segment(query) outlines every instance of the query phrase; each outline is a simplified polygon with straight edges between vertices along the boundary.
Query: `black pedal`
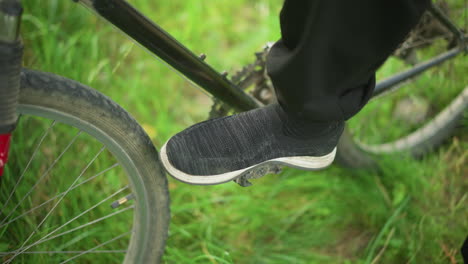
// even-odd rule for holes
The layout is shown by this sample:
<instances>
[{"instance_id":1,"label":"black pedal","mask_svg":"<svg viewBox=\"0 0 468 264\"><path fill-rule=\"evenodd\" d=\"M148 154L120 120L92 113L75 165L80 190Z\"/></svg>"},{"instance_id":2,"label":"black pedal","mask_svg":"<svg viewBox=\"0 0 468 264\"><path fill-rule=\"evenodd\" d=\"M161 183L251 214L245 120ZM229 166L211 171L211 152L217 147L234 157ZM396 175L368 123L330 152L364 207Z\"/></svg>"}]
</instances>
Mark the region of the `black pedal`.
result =
<instances>
[{"instance_id":1,"label":"black pedal","mask_svg":"<svg viewBox=\"0 0 468 264\"><path fill-rule=\"evenodd\" d=\"M260 166L250 171L239 177L234 180L233 181L243 187L248 187L253 185L249 180L253 179L257 179L269 174L279 174L281 171L281 167L276 165L263 165L265 166Z\"/></svg>"}]
</instances>

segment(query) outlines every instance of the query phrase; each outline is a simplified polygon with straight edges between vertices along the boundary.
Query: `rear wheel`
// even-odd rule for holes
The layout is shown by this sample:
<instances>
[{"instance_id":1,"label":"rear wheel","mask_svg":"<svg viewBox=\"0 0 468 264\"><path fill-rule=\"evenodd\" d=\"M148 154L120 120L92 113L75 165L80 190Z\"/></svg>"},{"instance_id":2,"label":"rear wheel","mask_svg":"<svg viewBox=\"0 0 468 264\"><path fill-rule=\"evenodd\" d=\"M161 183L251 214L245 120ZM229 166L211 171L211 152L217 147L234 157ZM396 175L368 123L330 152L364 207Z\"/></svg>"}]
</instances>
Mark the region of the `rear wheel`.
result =
<instances>
[{"instance_id":1,"label":"rear wheel","mask_svg":"<svg viewBox=\"0 0 468 264\"><path fill-rule=\"evenodd\" d=\"M377 155L395 153L407 153L417 157L421 156L438 146L448 137L449 137L464 116L468 103L468 87L465 87L452 102L436 115L432 117L430 121L414 129L414 124L398 124L408 129L408 134L398 134L404 132L396 132L399 136L387 141L370 141L364 137L372 133L372 125L380 120L371 120L378 117L369 117L369 113L360 115L354 120L349 123L338 144L338 152L336 158L339 163L347 167L357 168L366 167L372 167L376 165L374 158ZM401 127L397 127L398 120L387 120L388 123L377 126L380 132L385 134L385 130L381 127L386 126L388 130L396 130L405 131ZM386 110L392 112L399 111L398 106ZM408 110L404 115L416 115L417 113ZM387 111L386 115L396 115ZM361 131L366 129L366 133ZM380 135L381 138L386 135ZM392 104L400 104L397 102Z\"/></svg>"},{"instance_id":2,"label":"rear wheel","mask_svg":"<svg viewBox=\"0 0 468 264\"><path fill-rule=\"evenodd\" d=\"M337 160L342 164L348 167L367 167L375 165L373 157L384 154L397 153L406 153L415 156L420 156L440 145L453 131L459 125L466 129L467 121L460 122L465 116L468 103L468 77L466 73L468 65L464 52L456 57L427 71L406 83L394 91L372 99L361 112L350 120L338 146ZM396 57L391 57L377 73L378 79L384 79L398 72L408 69L414 64L428 60L456 46L457 42L452 33L438 20L432 14L426 13L418 25L411 33L408 38L395 53ZM466 32L466 21L462 2L437 1L436 5L441 12L448 14L454 23L465 26L461 30Z\"/></svg>"},{"instance_id":3,"label":"rear wheel","mask_svg":"<svg viewBox=\"0 0 468 264\"><path fill-rule=\"evenodd\" d=\"M115 103L103 95L76 82L55 75L27 70L22 72L20 103L18 111L21 116L13 138L10 161L3 176L1 189L0 242L0 259L5 263L158 263L163 253L169 222L169 197L165 175L159 163L157 152L149 138L133 118Z\"/></svg>"}]
</instances>

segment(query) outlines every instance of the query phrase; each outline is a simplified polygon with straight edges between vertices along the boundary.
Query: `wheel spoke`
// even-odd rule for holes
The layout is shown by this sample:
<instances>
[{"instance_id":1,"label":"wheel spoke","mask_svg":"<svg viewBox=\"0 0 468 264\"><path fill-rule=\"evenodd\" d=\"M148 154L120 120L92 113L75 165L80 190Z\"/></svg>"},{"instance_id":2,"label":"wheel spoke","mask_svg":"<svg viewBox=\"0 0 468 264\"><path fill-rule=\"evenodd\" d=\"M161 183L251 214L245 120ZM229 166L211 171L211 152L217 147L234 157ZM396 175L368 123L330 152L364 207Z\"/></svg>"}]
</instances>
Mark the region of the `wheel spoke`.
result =
<instances>
[{"instance_id":1,"label":"wheel spoke","mask_svg":"<svg viewBox=\"0 0 468 264\"><path fill-rule=\"evenodd\" d=\"M13 195L29 168L37 153L44 140L47 136L56 123L55 119L43 134L33 151L33 153L28 161L26 166L21 174L12 190L9 195L7 199L3 205L1 210L0 211L2 211L5 209Z\"/></svg>"},{"instance_id":2,"label":"wheel spoke","mask_svg":"<svg viewBox=\"0 0 468 264\"><path fill-rule=\"evenodd\" d=\"M51 232L50 231L47 235L40 239L41 240L42 240L52 235L54 235L53 234L77 219L82 216L109 200L130 187L126 186L123 188L122 188L110 196L104 199L98 203L79 214Z\"/></svg>"},{"instance_id":3,"label":"wheel spoke","mask_svg":"<svg viewBox=\"0 0 468 264\"><path fill-rule=\"evenodd\" d=\"M66 235L73 232L84 228L100 222L119 214L123 213L131 209L133 209L136 207L133 205L122 209L118 211L116 211L100 218L99 218L87 223L74 228L58 234L54 236L43 239L34 243L29 246L28 245L28 249L32 247L62 236Z\"/></svg>"},{"instance_id":4,"label":"wheel spoke","mask_svg":"<svg viewBox=\"0 0 468 264\"><path fill-rule=\"evenodd\" d=\"M3 224L0 227L1 228L6 225L10 224L20 219L30 213L53 201L54 200L62 196L67 192L65 191L61 193L60 193L39 205L27 211L22 214ZM93 176L78 184L74 186L71 190L75 189L88 182L104 174L119 165L120 164L116 163L115 164Z\"/></svg>"},{"instance_id":5,"label":"wheel spoke","mask_svg":"<svg viewBox=\"0 0 468 264\"><path fill-rule=\"evenodd\" d=\"M73 182L66 191L53 206L46 215L31 233L21 246L22 248L28 242L39 229L42 225L45 222L55 209L76 184L78 181L99 156L105 149L104 145L99 151L85 167L81 172L75 179ZM13 255L7 263L10 263L15 257L21 253L21 251L19 251L14 255ZM53 162L56 163L59 159L60 157ZM79 132L78 135L80 134Z\"/></svg>"},{"instance_id":6,"label":"wheel spoke","mask_svg":"<svg viewBox=\"0 0 468 264\"><path fill-rule=\"evenodd\" d=\"M96 246L95 247L81 253L62 262L59 264L63 264L66 263L83 255L92 252L97 249L108 244L121 238L131 233L131 231L124 233L109 240Z\"/></svg>"},{"instance_id":7,"label":"wheel spoke","mask_svg":"<svg viewBox=\"0 0 468 264\"><path fill-rule=\"evenodd\" d=\"M133 209L133 206L130 206L109 214L100 218L99 218L87 223L66 231L58 234L54 236L49 237L64 227L88 212L107 201L121 192L129 188L126 186L118 191L112 195L108 197L92 207L88 209L61 226L50 232L46 235L37 241L27 246L23 246L15 251L19 254L18 255L32 247L45 242L53 239L67 234L83 228L102 221L111 217L119 214L130 209Z\"/></svg>"},{"instance_id":8,"label":"wheel spoke","mask_svg":"<svg viewBox=\"0 0 468 264\"><path fill-rule=\"evenodd\" d=\"M61 153L55 160L47 170L43 173L39 179L31 188L20 200L14 207L8 215L4 218L0 224L1 225L6 221L21 204L32 192L38 185L49 173L54 167L61 158L68 150L73 144L77 139L82 132L81 129L74 137Z\"/></svg>"}]
</instances>

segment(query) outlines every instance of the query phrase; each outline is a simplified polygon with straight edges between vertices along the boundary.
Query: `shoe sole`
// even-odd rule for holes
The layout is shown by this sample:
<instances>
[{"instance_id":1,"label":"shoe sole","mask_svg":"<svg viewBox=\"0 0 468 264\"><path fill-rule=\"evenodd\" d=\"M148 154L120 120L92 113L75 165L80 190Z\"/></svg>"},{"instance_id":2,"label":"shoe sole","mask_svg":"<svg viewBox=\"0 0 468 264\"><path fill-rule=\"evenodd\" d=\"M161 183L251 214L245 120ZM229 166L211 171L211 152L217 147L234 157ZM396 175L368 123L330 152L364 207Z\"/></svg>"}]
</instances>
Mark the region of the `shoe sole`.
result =
<instances>
[{"instance_id":1,"label":"shoe sole","mask_svg":"<svg viewBox=\"0 0 468 264\"><path fill-rule=\"evenodd\" d=\"M336 155L336 146L332 152L326 155L316 157L308 156L285 157L268 160L244 169L229 172L215 175L191 175L183 172L174 167L169 161L166 150L166 142L160 151L160 156L163 166L169 174L178 180L189 184L200 185L212 185L224 183L235 179L255 170L257 168L270 164L280 165L305 170L319 170L328 167L333 161Z\"/></svg>"}]
</instances>

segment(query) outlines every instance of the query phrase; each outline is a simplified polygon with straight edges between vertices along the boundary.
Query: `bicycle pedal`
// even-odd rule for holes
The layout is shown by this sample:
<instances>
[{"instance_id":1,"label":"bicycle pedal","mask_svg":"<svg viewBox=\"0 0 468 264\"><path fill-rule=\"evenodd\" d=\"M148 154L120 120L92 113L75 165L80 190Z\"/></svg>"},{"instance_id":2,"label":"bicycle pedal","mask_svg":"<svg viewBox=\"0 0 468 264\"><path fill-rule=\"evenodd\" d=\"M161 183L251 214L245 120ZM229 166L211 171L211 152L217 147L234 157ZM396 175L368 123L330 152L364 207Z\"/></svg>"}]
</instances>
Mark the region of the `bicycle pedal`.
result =
<instances>
[{"instance_id":1,"label":"bicycle pedal","mask_svg":"<svg viewBox=\"0 0 468 264\"><path fill-rule=\"evenodd\" d=\"M242 187L248 187L253 185L249 180L253 179L257 179L269 174L279 174L281 171L281 167L276 165L265 165L253 169L233 180L235 182L238 184Z\"/></svg>"}]
</instances>

